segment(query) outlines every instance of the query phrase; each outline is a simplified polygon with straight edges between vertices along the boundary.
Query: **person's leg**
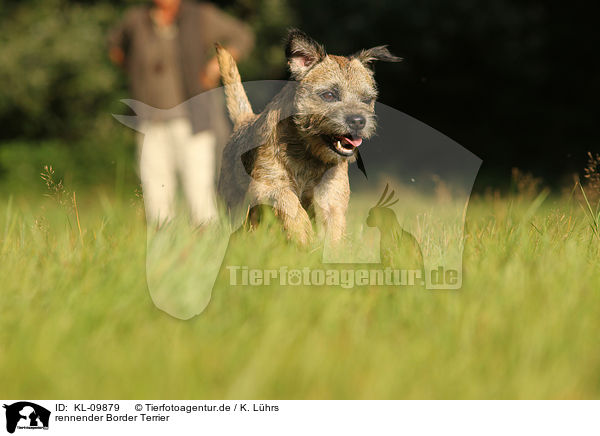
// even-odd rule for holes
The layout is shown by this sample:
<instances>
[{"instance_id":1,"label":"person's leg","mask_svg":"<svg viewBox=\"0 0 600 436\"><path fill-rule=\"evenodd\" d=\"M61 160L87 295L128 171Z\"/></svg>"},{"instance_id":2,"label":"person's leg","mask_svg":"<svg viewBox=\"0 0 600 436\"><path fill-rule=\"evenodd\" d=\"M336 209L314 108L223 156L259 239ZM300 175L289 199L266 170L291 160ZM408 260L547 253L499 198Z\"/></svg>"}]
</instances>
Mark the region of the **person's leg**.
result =
<instances>
[{"instance_id":1,"label":"person's leg","mask_svg":"<svg viewBox=\"0 0 600 436\"><path fill-rule=\"evenodd\" d=\"M159 224L174 218L174 198L176 190L176 166L173 147L173 141L167 123L159 122L145 122L142 129L144 134L139 136L138 142L140 157L140 172L146 216L148 223Z\"/></svg>"},{"instance_id":2,"label":"person's leg","mask_svg":"<svg viewBox=\"0 0 600 436\"><path fill-rule=\"evenodd\" d=\"M177 155L181 178L193 222L198 225L205 223L216 217L215 190L215 160L216 138L212 131L204 131L197 134L192 134L191 125L187 120L178 120L178 151Z\"/></svg>"}]
</instances>

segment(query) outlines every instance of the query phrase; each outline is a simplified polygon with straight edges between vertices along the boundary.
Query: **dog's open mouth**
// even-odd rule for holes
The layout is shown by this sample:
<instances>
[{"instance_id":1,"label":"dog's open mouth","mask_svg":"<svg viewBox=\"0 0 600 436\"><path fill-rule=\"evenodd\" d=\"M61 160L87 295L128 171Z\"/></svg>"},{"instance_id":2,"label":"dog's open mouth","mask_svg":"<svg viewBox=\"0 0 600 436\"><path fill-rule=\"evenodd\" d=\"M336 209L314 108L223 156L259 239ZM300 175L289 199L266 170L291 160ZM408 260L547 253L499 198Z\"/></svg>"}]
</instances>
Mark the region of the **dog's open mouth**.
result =
<instances>
[{"instance_id":1,"label":"dog's open mouth","mask_svg":"<svg viewBox=\"0 0 600 436\"><path fill-rule=\"evenodd\" d=\"M344 136L331 137L331 148L337 153L343 156L348 157L353 155L356 148L362 144L362 138L357 136L346 135Z\"/></svg>"}]
</instances>

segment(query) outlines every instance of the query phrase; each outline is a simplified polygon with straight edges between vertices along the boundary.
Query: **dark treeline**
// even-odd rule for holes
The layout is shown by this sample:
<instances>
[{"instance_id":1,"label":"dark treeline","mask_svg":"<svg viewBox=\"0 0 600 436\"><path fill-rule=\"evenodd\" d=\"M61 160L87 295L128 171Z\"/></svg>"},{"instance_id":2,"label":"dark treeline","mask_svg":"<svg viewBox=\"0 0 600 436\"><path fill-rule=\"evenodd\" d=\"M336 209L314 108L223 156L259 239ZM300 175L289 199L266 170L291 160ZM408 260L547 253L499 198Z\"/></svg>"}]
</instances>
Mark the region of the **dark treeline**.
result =
<instances>
[{"instance_id":1,"label":"dark treeline","mask_svg":"<svg viewBox=\"0 0 600 436\"><path fill-rule=\"evenodd\" d=\"M546 183L554 186L575 172L580 173L585 164L587 151L600 151L600 138L596 126L600 113L597 107L600 88L600 72L597 52L600 40L597 19L599 7L596 3L525 0L498 0L486 1L464 0L424 2L417 0L373 1L334 0L320 3L294 0L293 7L305 29L319 39L324 40L332 51L350 52L364 46L388 43L395 53L406 58L403 65L378 65L377 70L383 102L417 118L449 136L484 159L480 182L501 184L509 179L511 167L517 167L543 177Z\"/></svg>"}]
</instances>

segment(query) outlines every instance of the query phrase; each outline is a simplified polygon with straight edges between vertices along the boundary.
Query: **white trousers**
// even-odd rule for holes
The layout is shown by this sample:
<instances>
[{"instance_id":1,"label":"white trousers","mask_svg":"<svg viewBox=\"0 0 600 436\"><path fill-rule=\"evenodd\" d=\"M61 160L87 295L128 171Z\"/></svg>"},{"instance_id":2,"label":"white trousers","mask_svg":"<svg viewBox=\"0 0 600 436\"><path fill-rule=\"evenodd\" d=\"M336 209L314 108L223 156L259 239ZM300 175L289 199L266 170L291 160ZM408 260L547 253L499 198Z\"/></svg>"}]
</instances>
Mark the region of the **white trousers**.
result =
<instances>
[{"instance_id":1,"label":"white trousers","mask_svg":"<svg viewBox=\"0 0 600 436\"><path fill-rule=\"evenodd\" d=\"M193 135L190 122L185 117L164 121L147 121L143 123L138 141L139 151L140 171L147 221L159 224L174 219L178 174L182 184L185 197L189 207L192 220L197 225L207 222L216 216L215 193L215 163L216 137L212 131L204 131Z\"/></svg>"}]
</instances>

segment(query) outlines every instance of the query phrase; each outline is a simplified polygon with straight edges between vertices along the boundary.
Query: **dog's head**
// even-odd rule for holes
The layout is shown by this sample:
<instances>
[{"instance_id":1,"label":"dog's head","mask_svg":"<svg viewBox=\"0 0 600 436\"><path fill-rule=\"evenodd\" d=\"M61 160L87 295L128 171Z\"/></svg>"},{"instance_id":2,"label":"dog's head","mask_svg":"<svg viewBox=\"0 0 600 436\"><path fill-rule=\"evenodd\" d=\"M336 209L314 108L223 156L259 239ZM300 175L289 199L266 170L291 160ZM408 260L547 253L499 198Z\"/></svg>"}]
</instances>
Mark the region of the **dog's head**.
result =
<instances>
[{"instance_id":1,"label":"dog's head","mask_svg":"<svg viewBox=\"0 0 600 436\"><path fill-rule=\"evenodd\" d=\"M348 57L342 56L328 55L320 44L301 31L294 29L289 32L286 48L286 54L292 78L298 82L295 98L294 122L307 143L311 153L325 162L336 162L354 157L356 150L364 139L368 139L375 133L376 119L374 111L377 89L371 64L377 60L396 62L402 59L392 55L384 45L361 51Z\"/></svg>"}]
</instances>

